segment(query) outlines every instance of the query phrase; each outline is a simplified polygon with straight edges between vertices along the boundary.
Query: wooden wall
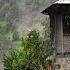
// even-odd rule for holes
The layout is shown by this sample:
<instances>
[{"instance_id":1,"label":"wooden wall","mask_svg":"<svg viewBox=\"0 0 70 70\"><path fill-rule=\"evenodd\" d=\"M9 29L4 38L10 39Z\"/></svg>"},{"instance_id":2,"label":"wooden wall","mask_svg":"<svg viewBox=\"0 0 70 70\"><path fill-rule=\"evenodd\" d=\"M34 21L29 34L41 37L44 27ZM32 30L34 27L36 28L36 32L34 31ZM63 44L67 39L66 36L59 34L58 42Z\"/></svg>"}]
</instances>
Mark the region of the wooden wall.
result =
<instances>
[{"instance_id":1,"label":"wooden wall","mask_svg":"<svg viewBox=\"0 0 70 70\"><path fill-rule=\"evenodd\" d=\"M53 32L52 41L53 39L52 43L52 47L56 48L55 49L55 53L62 53L63 51L63 33L62 20L62 16L58 15L54 16L56 15L51 15L50 17L51 21L50 23L51 29L52 34Z\"/></svg>"}]
</instances>

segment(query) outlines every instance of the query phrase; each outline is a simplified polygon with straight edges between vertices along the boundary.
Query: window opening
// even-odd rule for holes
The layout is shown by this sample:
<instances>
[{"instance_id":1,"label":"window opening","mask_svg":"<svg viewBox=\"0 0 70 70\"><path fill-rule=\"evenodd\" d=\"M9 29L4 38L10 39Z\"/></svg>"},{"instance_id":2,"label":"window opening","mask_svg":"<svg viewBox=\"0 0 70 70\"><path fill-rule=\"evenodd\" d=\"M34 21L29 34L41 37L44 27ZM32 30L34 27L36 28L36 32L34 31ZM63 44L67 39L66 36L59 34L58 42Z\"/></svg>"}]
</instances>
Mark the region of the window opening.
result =
<instances>
[{"instance_id":1,"label":"window opening","mask_svg":"<svg viewBox=\"0 0 70 70\"><path fill-rule=\"evenodd\" d=\"M63 35L70 35L70 16L64 16L63 23Z\"/></svg>"}]
</instances>

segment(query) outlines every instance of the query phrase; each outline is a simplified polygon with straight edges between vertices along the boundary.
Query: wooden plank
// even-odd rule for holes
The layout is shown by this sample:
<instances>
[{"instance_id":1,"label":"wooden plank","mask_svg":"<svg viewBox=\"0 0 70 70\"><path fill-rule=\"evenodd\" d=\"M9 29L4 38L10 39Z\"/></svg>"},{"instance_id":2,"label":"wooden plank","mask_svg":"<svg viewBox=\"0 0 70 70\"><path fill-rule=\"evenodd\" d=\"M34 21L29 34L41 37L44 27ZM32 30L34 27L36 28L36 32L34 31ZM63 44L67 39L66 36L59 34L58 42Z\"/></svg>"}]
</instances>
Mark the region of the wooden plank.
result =
<instances>
[{"instance_id":1,"label":"wooden plank","mask_svg":"<svg viewBox=\"0 0 70 70\"><path fill-rule=\"evenodd\" d=\"M62 16L58 15L54 17L56 18L55 19L56 23L55 21L56 25L56 43L57 53L63 53L63 29L62 25L63 27L62 22Z\"/></svg>"}]
</instances>

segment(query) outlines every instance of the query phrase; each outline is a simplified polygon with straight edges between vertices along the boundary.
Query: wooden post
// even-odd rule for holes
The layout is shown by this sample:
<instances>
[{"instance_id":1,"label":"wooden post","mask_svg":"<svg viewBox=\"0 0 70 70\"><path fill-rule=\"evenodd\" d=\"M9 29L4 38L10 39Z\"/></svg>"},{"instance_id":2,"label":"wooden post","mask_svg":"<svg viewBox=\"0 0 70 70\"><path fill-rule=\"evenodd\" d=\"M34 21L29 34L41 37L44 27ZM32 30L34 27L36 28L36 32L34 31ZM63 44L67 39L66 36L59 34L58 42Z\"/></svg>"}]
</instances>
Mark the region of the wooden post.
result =
<instances>
[{"instance_id":1,"label":"wooden post","mask_svg":"<svg viewBox=\"0 0 70 70\"><path fill-rule=\"evenodd\" d=\"M63 24L62 20L63 22L62 15L55 15L55 21L56 31L55 29L56 33L56 46L57 52L55 53L60 53L60 56L63 56L64 49L62 48L64 48L63 45ZM61 70L63 70L63 62L62 62L61 66ZM63 61L63 59L61 60Z\"/></svg>"},{"instance_id":2,"label":"wooden post","mask_svg":"<svg viewBox=\"0 0 70 70\"><path fill-rule=\"evenodd\" d=\"M62 23L63 20L61 15L61 34L62 44L61 48L62 46L62 56L63 58L63 52L64 54L63 50L64 52L63 47L63 21ZM63 59L62 59L61 70L63 70Z\"/></svg>"},{"instance_id":3,"label":"wooden post","mask_svg":"<svg viewBox=\"0 0 70 70\"><path fill-rule=\"evenodd\" d=\"M56 45L57 53L62 53L63 56L63 29L62 16L60 15L56 15L55 18L56 30Z\"/></svg>"},{"instance_id":4,"label":"wooden post","mask_svg":"<svg viewBox=\"0 0 70 70\"><path fill-rule=\"evenodd\" d=\"M63 21L62 23L63 20L61 15L61 33L62 45L62 57L64 52L63 47Z\"/></svg>"}]
</instances>

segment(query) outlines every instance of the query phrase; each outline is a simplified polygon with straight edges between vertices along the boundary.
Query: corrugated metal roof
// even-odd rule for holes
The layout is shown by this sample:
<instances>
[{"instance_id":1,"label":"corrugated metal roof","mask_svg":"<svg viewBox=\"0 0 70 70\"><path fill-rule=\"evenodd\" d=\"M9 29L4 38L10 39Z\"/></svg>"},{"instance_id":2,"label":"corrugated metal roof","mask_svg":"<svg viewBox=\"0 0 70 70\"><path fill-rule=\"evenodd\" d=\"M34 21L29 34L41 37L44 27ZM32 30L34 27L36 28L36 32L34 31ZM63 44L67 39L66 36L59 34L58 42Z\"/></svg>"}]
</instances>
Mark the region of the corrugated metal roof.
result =
<instances>
[{"instance_id":1,"label":"corrugated metal roof","mask_svg":"<svg viewBox=\"0 0 70 70\"><path fill-rule=\"evenodd\" d=\"M61 4L70 4L70 0L59 0L54 3L57 4L55 3Z\"/></svg>"}]
</instances>

